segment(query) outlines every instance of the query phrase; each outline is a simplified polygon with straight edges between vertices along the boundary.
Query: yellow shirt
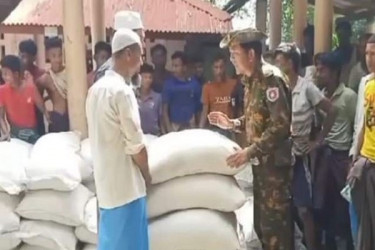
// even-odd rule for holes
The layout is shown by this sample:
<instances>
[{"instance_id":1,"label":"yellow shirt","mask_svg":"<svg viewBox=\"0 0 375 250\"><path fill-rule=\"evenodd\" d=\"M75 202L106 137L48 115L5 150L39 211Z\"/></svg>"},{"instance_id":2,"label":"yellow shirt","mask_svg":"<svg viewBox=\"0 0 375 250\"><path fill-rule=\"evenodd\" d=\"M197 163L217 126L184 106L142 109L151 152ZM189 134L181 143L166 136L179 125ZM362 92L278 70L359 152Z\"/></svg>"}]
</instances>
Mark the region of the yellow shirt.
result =
<instances>
[{"instance_id":1,"label":"yellow shirt","mask_svg":"<svg viewBox=\"0 0 375 250\"><path fill-rule=\"evenodd\" d=\"M365 123L364 138L363 145L361 150L361 154L365 157L372 161L375 161L375 79L367 83L365 90L365 101L364 106L365 116Z\"/></svg>"}]
</instances>

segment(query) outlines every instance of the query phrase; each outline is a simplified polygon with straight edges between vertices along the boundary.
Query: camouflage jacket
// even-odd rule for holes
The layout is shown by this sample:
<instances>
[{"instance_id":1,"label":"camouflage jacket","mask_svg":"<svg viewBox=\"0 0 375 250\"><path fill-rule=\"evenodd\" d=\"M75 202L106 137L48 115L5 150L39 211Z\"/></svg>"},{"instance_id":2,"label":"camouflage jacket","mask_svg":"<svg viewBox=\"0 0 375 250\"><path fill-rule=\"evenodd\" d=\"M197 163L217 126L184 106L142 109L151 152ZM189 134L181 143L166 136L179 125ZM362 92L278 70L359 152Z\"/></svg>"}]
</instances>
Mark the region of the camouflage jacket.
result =
<instances>
[{"instance_id":1,"label":"camouflage jacket","mask_svg":"<svg viewBox=\"0 0 375 250\"><path fill-rule=\"evenodd\" d=\"M242 81L245 87L244 99L244 116L240 118L242 128L246 130L247 141L250 145L248 153L250 158L262 155L270 155L274 153L276 149L284 146L283 143L290 137L291 115L291 95L289 90L287 78L275 67L268 64L263 64L262 69L251 77L244 77Z\"/></svg>"}]
</instances>

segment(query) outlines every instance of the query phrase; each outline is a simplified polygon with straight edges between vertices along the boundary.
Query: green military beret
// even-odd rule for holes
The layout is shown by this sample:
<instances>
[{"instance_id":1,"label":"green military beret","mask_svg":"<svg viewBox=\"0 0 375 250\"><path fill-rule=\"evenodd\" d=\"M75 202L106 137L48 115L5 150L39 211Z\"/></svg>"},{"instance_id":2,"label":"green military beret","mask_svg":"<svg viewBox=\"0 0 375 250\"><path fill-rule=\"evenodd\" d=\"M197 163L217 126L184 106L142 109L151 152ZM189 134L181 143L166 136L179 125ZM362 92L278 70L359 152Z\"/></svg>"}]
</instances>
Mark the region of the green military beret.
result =
<instances>
[{"instance_id":1,"label":"green military beret","mask_svg":"<svg viewBox=\"0 0 375 250\"><path fill-rule=\"evenodd\" d=\"M237 42L241 44L255 41L259 41L268 37L262 32L254 28L247 28L245 29L237 30L229 32L222 40L220 43L220 47L223 48L229 47L233 42Z\"/></svg>"}]
</instances>

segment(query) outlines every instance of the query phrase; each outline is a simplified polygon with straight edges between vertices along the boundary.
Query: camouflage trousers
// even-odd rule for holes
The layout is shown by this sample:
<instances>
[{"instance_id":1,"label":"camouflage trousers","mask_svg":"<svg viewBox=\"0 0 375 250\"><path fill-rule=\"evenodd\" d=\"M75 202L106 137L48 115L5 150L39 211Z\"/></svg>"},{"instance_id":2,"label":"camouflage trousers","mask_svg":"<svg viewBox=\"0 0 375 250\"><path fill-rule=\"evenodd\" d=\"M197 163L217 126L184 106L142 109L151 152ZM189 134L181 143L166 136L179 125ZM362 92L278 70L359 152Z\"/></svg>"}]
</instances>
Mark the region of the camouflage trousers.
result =
<instances>
[{"instance_id":1,"label":"camouflage trousers","mask_svg":"<svg viewBox=\"0 0 375 250\"><path fill-rule=\"evenodd\" d=\"M253 174L254 178L253 182L254 202L254 227L257 234L263 245L263 250L294 250L294 234L292 217L291 194L292 167L275 167L270 157L263 157L264 161L259 166L253 166Z\"/></svg>"}]
</instances>

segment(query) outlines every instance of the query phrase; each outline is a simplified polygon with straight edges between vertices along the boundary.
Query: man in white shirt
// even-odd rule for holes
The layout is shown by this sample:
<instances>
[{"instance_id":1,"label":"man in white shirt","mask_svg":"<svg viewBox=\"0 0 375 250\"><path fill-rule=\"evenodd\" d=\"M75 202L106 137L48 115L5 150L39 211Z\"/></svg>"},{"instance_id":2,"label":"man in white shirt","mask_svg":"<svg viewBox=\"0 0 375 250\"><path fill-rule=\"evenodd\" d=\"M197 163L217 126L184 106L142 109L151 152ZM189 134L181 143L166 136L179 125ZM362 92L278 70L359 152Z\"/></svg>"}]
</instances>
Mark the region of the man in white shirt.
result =
<instances>
[{"instance_id":1,"label":"man in white shirt","mask_svg":"<svg viewBox=\"0 0 375 250\"><path fill-rule=\"evenodd\" d=\"M149 173L147 152L144 143L144 136L141 128L137 101L131 86L131 77L138 72L142 61L142 46L139 36L134 32L128 29L120 29L115 33L112 44L113 69L107 71L105 75L90 89L86 104L86 109L89 131L89 135L94 161L94 173L100 210L99 235L98 250L148 250L148 229L146 199L146 184L152 181Z\"/></svg>"}]
</instances>

